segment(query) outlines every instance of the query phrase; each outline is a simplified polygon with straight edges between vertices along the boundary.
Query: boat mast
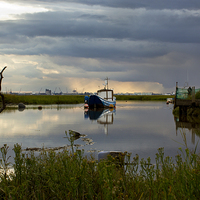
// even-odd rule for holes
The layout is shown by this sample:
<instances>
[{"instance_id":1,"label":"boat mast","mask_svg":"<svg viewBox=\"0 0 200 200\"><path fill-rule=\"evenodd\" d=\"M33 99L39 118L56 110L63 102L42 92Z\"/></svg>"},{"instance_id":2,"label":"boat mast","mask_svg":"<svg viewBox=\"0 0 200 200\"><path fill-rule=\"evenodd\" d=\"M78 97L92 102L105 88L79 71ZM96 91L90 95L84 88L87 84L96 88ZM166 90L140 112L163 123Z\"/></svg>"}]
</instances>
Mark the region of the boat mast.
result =
<instances>
[{"instance_id":1,"label":"boat mast","mask_svg":"<svg viewBox=\"0 0 200 200\"><path fill-rule=\"evenodd\" d=\"M108 79L109 81L108 76L105 80L105 86L107 86L106 90L107 88L108 90Z\"/></svg>"}]
</instances>

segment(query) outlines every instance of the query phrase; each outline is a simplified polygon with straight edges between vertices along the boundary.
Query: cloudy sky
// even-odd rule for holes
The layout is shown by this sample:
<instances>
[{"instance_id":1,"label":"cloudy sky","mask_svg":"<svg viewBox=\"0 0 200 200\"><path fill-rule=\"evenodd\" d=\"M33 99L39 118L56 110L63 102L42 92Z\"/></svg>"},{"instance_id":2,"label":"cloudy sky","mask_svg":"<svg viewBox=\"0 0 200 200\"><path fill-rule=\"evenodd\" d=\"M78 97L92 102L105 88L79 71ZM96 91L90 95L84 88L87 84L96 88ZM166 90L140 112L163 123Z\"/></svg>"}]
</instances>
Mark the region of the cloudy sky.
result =
<instances>
[{"instance_id":1,"label":"cloudy sky","mask_svg":"<svg viewBox=\"0 0 200 200\"><path fill-rule=\"evenodd\" d=\"M181 87L187 83L200 89L200 1L194 0L100 0L10 0L8 1L0 1L0 68L7 67L3 74L2 91L31 91L36 92L43 91L47 88L53 91L57 88L63 92L71 92L74 88L79 92L94 92L98 89L103 87L104 79L109 78L109 87L114 89L114 92L174 92L176 81Z\"/></svg>"}]
</instances>

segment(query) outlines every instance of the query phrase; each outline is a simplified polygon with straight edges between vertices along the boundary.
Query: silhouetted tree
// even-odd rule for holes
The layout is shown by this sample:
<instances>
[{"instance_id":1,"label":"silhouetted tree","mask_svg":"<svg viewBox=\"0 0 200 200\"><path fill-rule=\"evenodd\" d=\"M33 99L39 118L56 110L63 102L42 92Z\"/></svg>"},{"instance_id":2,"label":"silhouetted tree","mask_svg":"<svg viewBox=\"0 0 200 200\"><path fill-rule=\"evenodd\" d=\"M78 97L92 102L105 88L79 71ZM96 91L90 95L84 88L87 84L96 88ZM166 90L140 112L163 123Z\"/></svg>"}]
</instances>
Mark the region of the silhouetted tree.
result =
<instances>
[{"instance_id":1,"label":"silhouetted tree","mask_svg":"<svg viewBox=\"0 0 200 200\"><path fill-rule=\"evenodd\" d=\"M8 66L5 66L0 73L0 95L2 99L2 107L0 109L0 114L6 107L4 96L1 92L1 86L2 80L4 77L3 76L3 72L6 68Z\"/></svg>"}]
</instances>

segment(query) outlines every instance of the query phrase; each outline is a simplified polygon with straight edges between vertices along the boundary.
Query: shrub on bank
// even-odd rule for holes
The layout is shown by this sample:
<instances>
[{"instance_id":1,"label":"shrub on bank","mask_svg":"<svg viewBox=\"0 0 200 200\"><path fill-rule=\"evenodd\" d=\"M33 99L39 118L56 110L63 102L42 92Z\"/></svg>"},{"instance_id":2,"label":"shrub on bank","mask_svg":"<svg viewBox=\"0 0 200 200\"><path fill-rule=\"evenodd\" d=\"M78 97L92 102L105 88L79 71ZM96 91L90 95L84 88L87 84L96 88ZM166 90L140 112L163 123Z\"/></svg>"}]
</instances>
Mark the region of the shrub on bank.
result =
<instances>
[{"instance_id":1,"label":"shrub on bank","mask_svg":"<svg viewBox=\"0 0 200 200\"><path fill-rule=\"evenodd\" d=\"M179 107L175 107L177 108L173 109L173 114L174 116L179 117Z\"/></svg>"},{"instance_id":2,"label":"shrub on bank","mask_svg":"<svg viewBox=\"0 0 200 200\"><path fill-rule=\"evenodd\" d=\"M198 91L195 95L195 99L200 99L200 91Z\"/></svg>"},{"instance_id":3,"label":"shrub on bank","mask_svg":"<svg viewBox=\"0 0 200 200\"><path fill-rule=\"evenodd\" d=\"M137 156L130 160L130 154L126 153L124 155L125 157L124 166L115 162L115 158L109 157L109 159L98 162L91 157L87 158L83 155L83 151L77 150L74 153L70 151L64 150L62 152L46 151L41 151L39 155L35 156L33 152L29 153L23 153L20 145L16 144L14 148L15 155L14 172L8 175L8 161L6 157L9 146L5 145L1 148L2 156L1 166L4 171L1 173L0 192L4 199L106 199L185 199L195 199L199 197L200 191L200 164L199 157L195 152L191 153L187 148L184 152L181 150L182 155L178 154L174 161L170 156L165 158L163 148L159 149L156 155L156 164L152 165L150 157L147 160L141 159Z\"/></svg>"}]
</instances>

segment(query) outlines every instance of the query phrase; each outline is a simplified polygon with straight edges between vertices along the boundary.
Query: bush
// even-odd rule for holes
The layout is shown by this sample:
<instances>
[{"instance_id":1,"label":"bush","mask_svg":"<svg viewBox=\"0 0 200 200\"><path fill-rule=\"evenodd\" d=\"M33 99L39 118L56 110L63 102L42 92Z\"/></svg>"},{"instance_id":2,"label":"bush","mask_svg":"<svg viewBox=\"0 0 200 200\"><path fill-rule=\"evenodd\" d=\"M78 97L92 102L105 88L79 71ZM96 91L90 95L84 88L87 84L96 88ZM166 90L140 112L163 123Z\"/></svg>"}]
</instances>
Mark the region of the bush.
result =
<instances>
[{"instance_id":1,"label":"bush","mask_svg":"<svg viewBox=\"0 0 200 200\"><path fill-rule=\"evenodd\" d=\"M200 91L198 91L195 96L195 99L200 99Z\"/></svg>"},{"instance_id":2,"label":"bush","mask_svg":"<svg viewBox=\"0 0 200 200\"><path fill-rule=\"evenodd\" d=\"M178 117L179 115L179 107L176 107L173 111L173 115Z\"/></svg>"}]
</instances>

